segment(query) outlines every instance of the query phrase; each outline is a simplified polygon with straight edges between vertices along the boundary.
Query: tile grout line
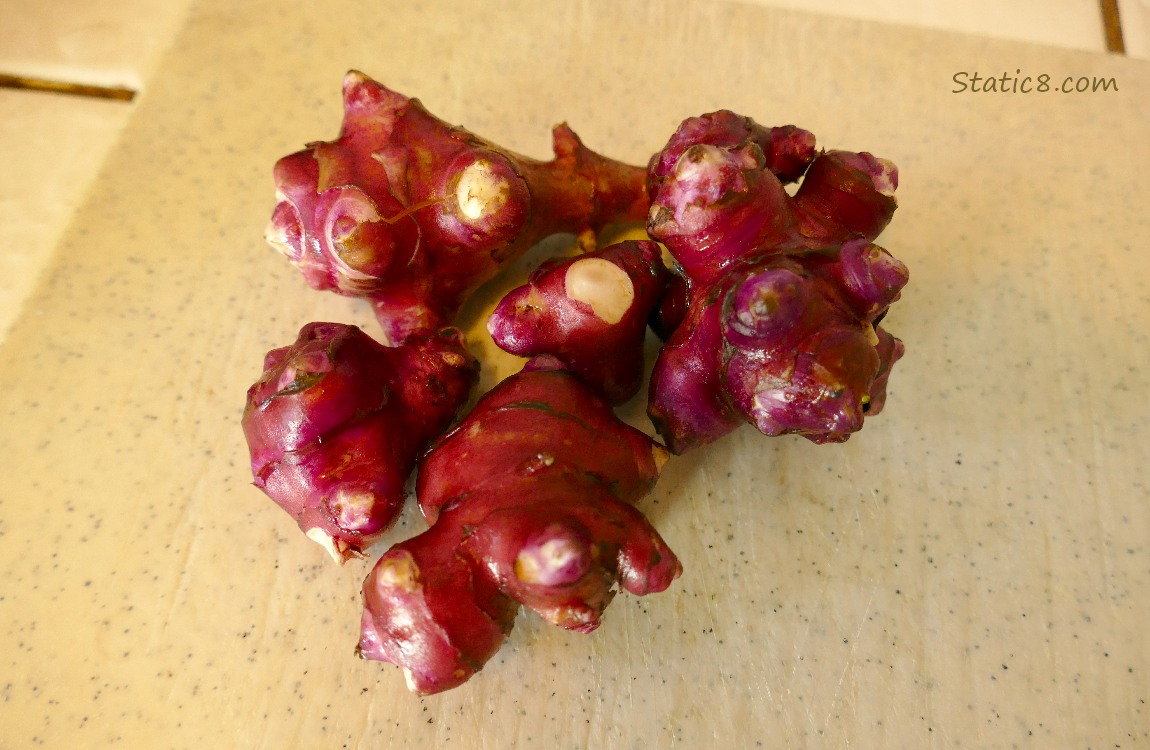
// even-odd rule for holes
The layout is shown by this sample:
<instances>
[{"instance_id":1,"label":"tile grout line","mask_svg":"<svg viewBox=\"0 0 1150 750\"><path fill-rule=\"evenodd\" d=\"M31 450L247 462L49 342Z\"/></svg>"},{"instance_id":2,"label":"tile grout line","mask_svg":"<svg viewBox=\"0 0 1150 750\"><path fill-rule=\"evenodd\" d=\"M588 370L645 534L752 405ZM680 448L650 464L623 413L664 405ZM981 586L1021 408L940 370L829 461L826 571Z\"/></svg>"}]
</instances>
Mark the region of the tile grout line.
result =
<instances>
[{"instance_id":1,"label":"tile grout line","mask_svg":"<svg viewBox=\"0 0 1150 750\"><path fill-rule=\"evenodd\" d=\"M0 88L5 88L45 92L93 98L106 99L129 102L133 100L137 92L129 88L100 86L13 75L0 72Z\"/></svg>"},{"instance_id":2,"label":"tile grout line","mask_svg":"<svg viewBox=\"0 0 1150 750\"><path fill-rule=\"evenodd\" d=\"M1125 48L1117 0L1098 0L1103 22L1107 52L1125 54Z\"/></svg>"}]
</instances>

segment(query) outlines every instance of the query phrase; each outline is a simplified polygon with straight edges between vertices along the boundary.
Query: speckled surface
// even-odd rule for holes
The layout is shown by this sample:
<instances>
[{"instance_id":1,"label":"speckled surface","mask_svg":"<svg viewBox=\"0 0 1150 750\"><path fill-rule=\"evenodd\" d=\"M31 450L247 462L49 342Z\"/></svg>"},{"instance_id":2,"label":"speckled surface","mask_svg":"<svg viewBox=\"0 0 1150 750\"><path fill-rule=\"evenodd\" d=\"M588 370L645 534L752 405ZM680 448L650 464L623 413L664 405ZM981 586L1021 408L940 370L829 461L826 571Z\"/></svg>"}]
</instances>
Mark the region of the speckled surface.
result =
<instances>
[{"instance_id":1,"label":"speckled surface","mask_svg":"<svg viewBox=\"0 0 1150 750\"><path fill-rule=\"evenodd\" d=\"M989 0L967 0L963 2L939 2L935 0L742 0L762 5L910 25L922 28L945 29L995 38L1054 45L1073 49L1102 52L1106 49L1102 15L1097 0L1048 0L1044 2L1015 2L1007 5Z\"/></svg>"},{"instance_id":2,"label":"speckled surface","mask_svg":"<svg viewBox=\"0 0 1150 750\"><path fill-rule=\"evenodd\" d=\"M1150 69L1138 61L737 6L576 2L557 10L522 1L478 9L438 2L292 5L203 0L156 75L42 283L0 350L0 707L0 747L741 747L1140 747L1150 744L1150 648L1143 633L1150 608L1150 493L1144 480L1150 315L1145 256ZM259 237L272 204L269 170L274 158L337 131L339 78L353 66L423 100L434 112L521 151L544 157L551 123L566 118L593 148L636 162L660 146L680 118L723 106L813 129L828 146L871 150L900 164L901 209L881 241L910 266L913 282L887 322L909 349L893 376L887 410L843 447L738 433L707 450L673 461L644 508L685 563L686 575L665 595L619 599L591 637L559 632L525 616L501 654L467 687L422 701L407 694L397 669L354 659L360 581L371 560L338 569L248 482L238 413L266 349L290 341L302 323L323 317L374 326L358 304L309 291ZM1114 76L1119 92L1074 95L952 94L954 72ZM512 368L506 357L487 367L485 385ZM393 539L420 527L409 513Z\"/></svg>"},{"instance_id":3,"label":"speckled surface","mask_svg":"<svg viewBox=\"0 0 1150 750\"><path fill-rule=\"evenodd\" d=\"M105 156L131 115L131 106L122 102L47 95L37 92L0 89L0 163L4 164L6 179L0 182L0 226L6 227L7 242L0 246L0 343L35 288L75 210L79 207Z\"/></svg>"},{"instance_id":4,"label":"speckled surface","mask_svg":"<svg viewBox=\"0 0 1150 750\"><path fill-rule=\"evenodd\" d=\"M0 4L0 69L5 73L90 84L138 89L145 87L184 19L193 0L3 0Z\"/></svg>"}]
</instances>

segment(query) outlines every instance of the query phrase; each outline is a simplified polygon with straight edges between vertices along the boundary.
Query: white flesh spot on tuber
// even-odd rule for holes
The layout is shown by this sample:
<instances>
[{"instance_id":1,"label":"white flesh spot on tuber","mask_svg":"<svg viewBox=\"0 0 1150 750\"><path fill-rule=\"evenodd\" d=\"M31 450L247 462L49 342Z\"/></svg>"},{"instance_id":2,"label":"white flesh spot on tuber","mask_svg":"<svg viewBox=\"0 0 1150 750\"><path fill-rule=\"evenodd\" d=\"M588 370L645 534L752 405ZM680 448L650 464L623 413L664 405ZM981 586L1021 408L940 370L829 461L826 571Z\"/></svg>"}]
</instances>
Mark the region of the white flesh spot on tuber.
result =
<instances>
[{"instance_id":1,"label":"white flesh spot on tuber","mask_svg":"<svg viewBox=\"0 0 1150 750\"><path fill-rule=\"evenodd\" d=\"M652 447L652 452L656 475L660 474L670 458L670 453L663 445L656 443Z\"/></svg>"},{"instance_id":2,"label":"white flesh spot on tuber","mask_svg":"<svg viewBox=\"0 0 1150 750\"><path fill-rule=\"evenodd\" d=\"M593 622L595 618L593 613L586 608L576 605L567 605L554 608L544 614L544 619L551 624L569 628L575 623L585 626Z\"/></svg>"},{"instance_id":3,"label":"white flesh spot on tuber","mask_svg":"<svg viewBox=\"0 0 1150 750\"><path fill-rule=\"evenodd\" d=\"M411 593L418 589L418 569L410 554L405 552L401 554L391 556L380 565L376 573L377 585L382 589L400 589L407 593Z\"/></svg>"},{"instance_id":4,"label":"white flesh spot on tuber","mask_svg":"<svg viewBox=\"0 0 1150 750\"><path fill-rule=\"evenodd\" d=\"M630 309L634 300L634 288L631 280L623 270L610 261L600 258L583 258L572 264L567 270L565 277L565 294L570 299L587 304L598 318L609 325L617 324Z\"/></svg>"},{"instance_id":5,"label":"white flesh spot on tuber","mask_svg":"<svg viewBox=\"0 0 1150 750\"><path fill-rule=\"evenodd\" d=\"M332 509L336 512L338 522L341 527L350 531L356 531L371 522L370 514L375 502L375 496L366 492L350 492L341 490L337 494Z\"/></svg>"},{"instance_id":6,"label":"white flesh spot on tuber","mask_svg":"<svg viewBox=\"0 0 1150 750\"><path fill-rule=\"evenodd\" d=\"M266 226L264 233L265 241L274 249L278 252L289 258L295 257L296 251L289 243L289 239L288 228L281 223L276 221L274 214L273 217Z\"/></svg>"},{"instance_id":7,"label":"white flesh spot on tuber","mask_svg":"<svg viewBox=\"0 0 1150 750\"><path fill-rule=\"evenodd\" d=\"M456 189L456 197L461 213L468 219L474 220L499 210L507 200L509 189L507 181L493 172L490 163L484 160L474 162L464 169L459 177Z\"/></svg>"},{"instance_id":8,"label":"white flesh spot on tuber","mask_svg":"<svg viewBox=\"0 0 1150 750\"><path fill-rule=\"evenodd\" d=\"M582 551L571 539L560 538L549 540L539 545L537 553L521 552L516 561L514 568L516 576L525 583L537 585L556 571L561 570L582 556Z\"/></svg>"},{"instance_id":9,"label":"white flesh spot on tuber","mask_svg":"<svg viewBox=\"0 0 1150 750\"><path fill-rule=\"evenodd\" d=\"M701 177L710 177L712 173L721 168L726 160L724 151L718 147L710 144L696 144L688 149L684 154L685 158L680 157L676 163L674 171L675 180L687 183L697 180Z\"/></svg>"},{"instance_id":10,"label":"white flesh spot on tuber","mask_svg":"<svg viewBox=\"0 0 1150 750\"><path fill-rule=\"evenodd\" d=\"M526 583L532 584L538 583L540 576L540 566L536 556L521 552L517 557L514 566L514 572L517 578Z\"/></svg>"},{"instance_id":11,"label":"white flesh spot on tuber","mask_svg":"<svg viewBox=\"0 0 1150 750\"><path fill-rule=\"evenodd\" d=\"M442 361L450 367L461 367L466 364L466 360L462 355L452 352L443 352L440 356Z\"/></svg>"},{"instance_id":12,"label":"white flesh spot on tuber","mask_svg":"<svg viewBox=\"0 0 1150 750\"><path fill-rule=\"evenodd\" d=\"M346 542L334 540L332 536L322 529L317 527L313 527L305 532L305 536L325 549L335 562L342 565L346 562L346 552L348 548Z\"/></svg>"},{"instance_id":13,"label":"white flesh spot on tuber","mask_svg":"<svg viewBox=\"0 0 1150 750\"><path fill-rule=\"evenodd\" d=\"M881 165L882 171L878 174L871 176L875 189L881 194L888 197L893 197L896 190L897 166L889 160L876 157L876 161Z\"/></svg>"}]
</instances>

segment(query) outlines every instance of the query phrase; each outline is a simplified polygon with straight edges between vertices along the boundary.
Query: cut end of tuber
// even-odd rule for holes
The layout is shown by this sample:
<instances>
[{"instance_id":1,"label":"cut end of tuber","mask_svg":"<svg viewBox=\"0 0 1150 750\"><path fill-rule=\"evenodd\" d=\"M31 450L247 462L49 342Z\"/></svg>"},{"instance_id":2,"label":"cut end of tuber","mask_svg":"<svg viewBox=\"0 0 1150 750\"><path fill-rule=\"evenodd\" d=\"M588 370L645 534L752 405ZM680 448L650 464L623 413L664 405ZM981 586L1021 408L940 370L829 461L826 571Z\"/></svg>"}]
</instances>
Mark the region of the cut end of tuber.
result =
<instances>
[{"instance_id":1,"label":"cut end of tuber","mask_svg":"<svg viewBox=\"0 0 1150 750\"><path fill-rule=\"evenodd\" d=\"M458 179L456 190L456 198L460 212L465 219L476 220L496 212L508 202L510 190L509 183L494 172L490 163L485 160L477 160L463 170Z\"/></svg>"},{"instance_id":2,"label":"cut end of tuber","mask_svg":"<svg viewBox=\"0 0 1150 750\"><path fill-rule=\"evenodd\" d=\"M620 322L626 313L631 310L635 297L634 285L625 271L614 263L602 258L586 257L577 260L568 267L564 279L564 290L567 297L573 301L585 304L599 320L608 325L614 325Z\"/></svg>"}]
</instances>

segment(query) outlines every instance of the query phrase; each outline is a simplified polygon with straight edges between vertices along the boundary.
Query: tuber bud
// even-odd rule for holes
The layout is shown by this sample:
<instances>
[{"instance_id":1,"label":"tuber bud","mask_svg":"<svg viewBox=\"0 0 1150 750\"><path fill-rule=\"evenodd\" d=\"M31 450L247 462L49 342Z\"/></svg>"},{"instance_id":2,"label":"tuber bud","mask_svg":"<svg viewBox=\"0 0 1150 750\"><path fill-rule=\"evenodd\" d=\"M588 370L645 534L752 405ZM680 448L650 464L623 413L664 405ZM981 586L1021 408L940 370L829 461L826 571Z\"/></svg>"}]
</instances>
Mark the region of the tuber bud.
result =
<instances>
[{"instance_id":1,"label":"tuber bud","mask_svg":"<svg viewBox=\"0 0 1150 750\"><path fill-rule=\"evenodd\" d=\"M422 534L390 548L363 582L364 611L358 653L366 658L390 662L403 667L411 691L433 694L462 684L485 665L510 631L520 603L555 625L580 632L594 631L617 586L638 595L665 590L682 570L676 557L633 504L651 489L668 454L662 446L617 419L608 406L573 374L537 361L487 393L460 424L438 441L421 461L416 485L420 506L431 527Z\"/></svg>"},{"instance_id":2,"label":"tuber bud","mask_svg":"<svg viewBox=\"0 0 1150 750\"><path fill-rule=\"evenodd\" d=\"M338 563L360 553L392 525L403 504L405 481L428 443L447 429L478 379L478 362L464 349L461 334L454 329L416 335L399 347L383 347L355 326L331 323L312 323L303 327L294 345L268 352L262 377L249 389L242 424L250 451L254 483L295 519L308 538L322 545Z\"/></svg>"},{"instance_id":3,"label":"tuber bud","mask_svg":"<svg viewBox=\"0 0 1150 750\"><path fill-rule=\"evenodd\" d=\"M610 160L588 150L565 124L553 129L554 160L543 162L518 155L432 116L419 102L390 90L354 70L343 79L344 121L337 141L316 143L277 162L274 173L278 199L265 238L301 270L309 286L370 299L391 343L399 342L415 331L448 326L469 294L544 237L558 232L589 233L615 222L642 222L648 208L643 169Z\"/></svg>"},{"instance_id":4,"label":"tuber bud","mask_svg":"<svg viewBox=\"0 0 1150 750\"><path fill-rule=\"evenodd\" d=\"M660 247L652 241L627 241L572 258L551 259L530 276L528 283L509 292L492 313L486 325L496 344L506 351L523 357L549 354L598 390L609 403L621 404L639 392L643 377L643 346L647 325L671 274L662 263Z\"/></svg>"}]
</instances>

